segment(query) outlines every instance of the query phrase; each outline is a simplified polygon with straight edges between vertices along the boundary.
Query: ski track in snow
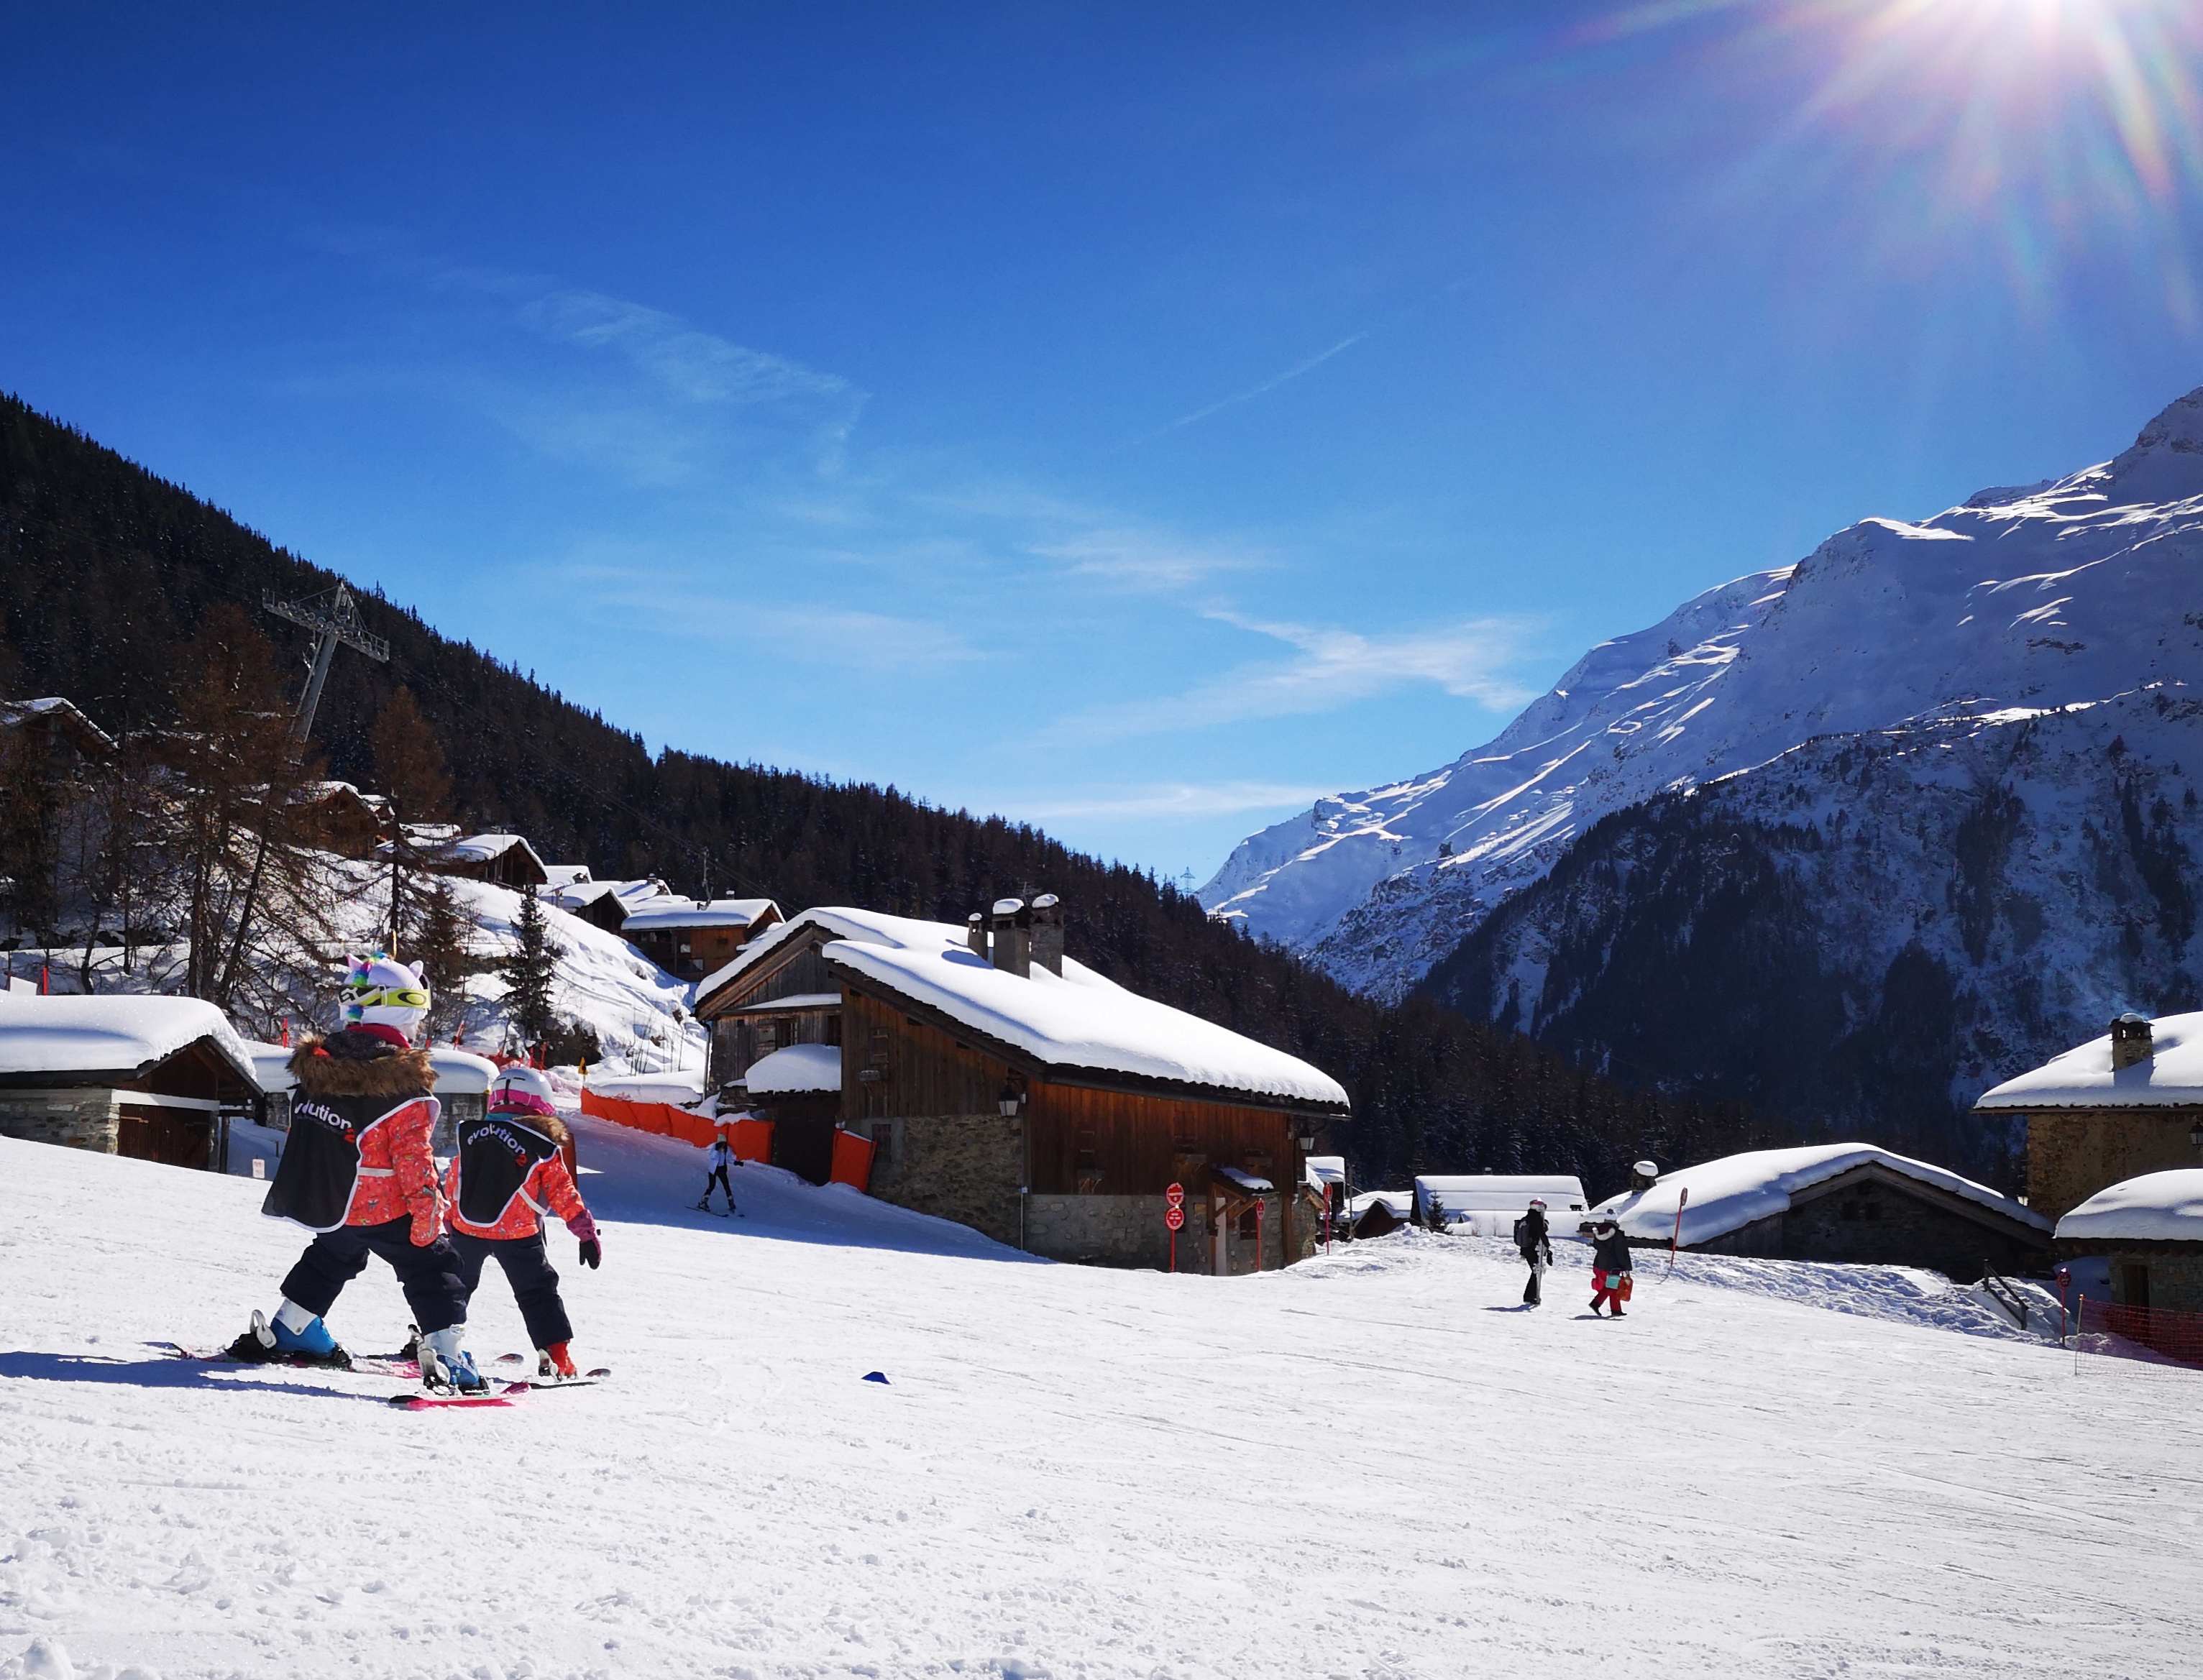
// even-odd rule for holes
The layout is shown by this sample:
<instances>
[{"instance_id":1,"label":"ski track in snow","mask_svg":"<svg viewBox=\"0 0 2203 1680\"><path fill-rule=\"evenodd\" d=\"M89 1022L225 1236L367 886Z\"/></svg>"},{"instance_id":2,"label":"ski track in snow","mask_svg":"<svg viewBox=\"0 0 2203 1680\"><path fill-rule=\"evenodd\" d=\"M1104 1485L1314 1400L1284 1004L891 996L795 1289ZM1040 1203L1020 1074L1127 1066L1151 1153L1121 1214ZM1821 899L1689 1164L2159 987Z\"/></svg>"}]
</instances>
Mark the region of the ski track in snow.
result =
<instances>
[{"instance_id":1,"label":"ski track in snow","mask_svg":"<svg viewBox=\"0 0 2203 1680\"><path fill-rule=\"evenodd\" d=\"M1978 1300L1916 1272L1683 1259L1672 1282L1649 1255L1626 1321L1591 1321L1580 1247L1563 1241L1542 1311L1516 1310L1523 1273L1501 1243L1403 1233L1259 1279L1176 1278L1032 1263L968 1231L753 1166L735 1175L744 1218L694 1213L698 1151L582 1121L582 1187L605 1227L604 1270L582 1270L564 1232L552 1236L586 1365L611 1364L614 1382L498 1409L407 1415L381 1404L392 1380L162 1359L152 1341L225 1342L275 1291L304 1234L257 1216L258 1184L15 1141L0 1152L0 1675L186 1680L198 1677L934 1676L1382 1677L1509 1674L2186 1677L2203 1626L2194 1578L2203 1557L2203 1376L2072 1356L2001 1332ZM398 1347L405 1312L377 1262L330 1315L339 1338L363 1354ZM510 1296L493 1269L476 1300L470 1345L487 1358L526 1346Z\"/></svg>"}]
</instances>

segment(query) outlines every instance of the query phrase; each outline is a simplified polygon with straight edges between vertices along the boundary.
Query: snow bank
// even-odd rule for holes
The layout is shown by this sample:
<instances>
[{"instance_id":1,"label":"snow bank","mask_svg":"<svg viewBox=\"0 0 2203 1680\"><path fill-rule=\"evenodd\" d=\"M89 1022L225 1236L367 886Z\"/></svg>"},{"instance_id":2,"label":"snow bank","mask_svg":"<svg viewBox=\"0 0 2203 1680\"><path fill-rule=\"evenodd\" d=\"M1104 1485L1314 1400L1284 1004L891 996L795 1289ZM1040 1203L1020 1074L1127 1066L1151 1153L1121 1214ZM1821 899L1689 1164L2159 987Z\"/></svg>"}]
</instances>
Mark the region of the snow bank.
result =
<instances>
[{"instance_id":1,"label":"snow bank","mask_svg":"<svg viewBox=\"0 0 2203 1680\"><path fill-rule=\"evenodd\" d=\"M2111 1040L2109 1033L2062 1053L2043 1065L1993 1087L1974 1105L1979 1110L2004 1111L2063 1107L2189 1105L2203 1103L2203 1011L2161 1017L2153 1023L2153 1056L2116 1073L2111 1068Z\"/></svg>"},{"instance_id":2,"label":"snow bank","mask_svg":"<svg viewBox=\"0 0 2203 1680\"><path fill-rule=\"evenodd\" d=\"M226 1017L211 1004L192 998L131 996L35 996L10 992L0 994L0 1073L19 1085L38 1075L107 1075L130 1080L199 1040L210 1040L217 1053L249 1082L257 1084L255 1059Z\"/></svg>"},{"instance_id":3,"label":"snow bank","mask_svg":"<svg viewBox=\"0 0 2203 1680\"><path fill-rule=\"evenodd\" d=\"M1667 1241L1675 1231L1677 1210L1686 1189L1689 1197L1681 1221L1680 1241L1686 1246L1708 1242L1757 1221L1787 1211L1793 1194L1869 1163L1972 1201L2047 1232L2052 1223L2018 1202L1946 1170L1862 1144L1833 1144L1742 1153L1667 1173L1651 1188L1603 1201L1592 1213L1611 1217L1632 1239Z\"/></svg>"},{"instance_id":4,"label":"snow bank","mask_svg":"<svg viewBox=\"0 0 2203 1680\"><path fill-rule=\"evenodd\" d=\"M839 1092L842 1083L842 1059L840 1046L814 1044L797 1044L771 1052L752 1064L741 1082L752 1096Z\"/></svg>"},{"instance_id":5,"label":"snow bank","mask_svg":"<svg viewBox=\"0 0 2203 1680\"><path fill-rule=\"evenodd\" d=\"M2055 1236L2061 1241L2167 1241L2203 1242L2203 1168L2159 1171L2127 1180L2097 1193L2064 1216L2057 1223Z\"/></svg>"}]
</instances>

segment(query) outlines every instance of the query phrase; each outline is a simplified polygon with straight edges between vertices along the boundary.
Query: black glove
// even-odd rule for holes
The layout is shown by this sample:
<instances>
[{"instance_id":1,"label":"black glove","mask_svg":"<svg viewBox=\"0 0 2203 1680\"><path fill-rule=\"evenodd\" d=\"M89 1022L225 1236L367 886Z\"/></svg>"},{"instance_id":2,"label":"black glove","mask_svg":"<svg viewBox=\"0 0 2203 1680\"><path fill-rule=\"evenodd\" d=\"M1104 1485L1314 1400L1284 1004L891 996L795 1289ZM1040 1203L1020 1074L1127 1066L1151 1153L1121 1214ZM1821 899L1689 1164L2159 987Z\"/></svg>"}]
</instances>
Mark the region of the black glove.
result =
<instances>
[{"instance_id":1,"label":"black glove","mask_svg":"<svg viewBox=\"0 0 2203 1680\"><path fill-rule=\"evenodd\" d=\"M601 1249L599 1242L596 1238L593 1237L581 1241L579 1245L579 1257L582 1264L593 1270L599 1267L601 1258Z\"/></svg>"}]
</instances>

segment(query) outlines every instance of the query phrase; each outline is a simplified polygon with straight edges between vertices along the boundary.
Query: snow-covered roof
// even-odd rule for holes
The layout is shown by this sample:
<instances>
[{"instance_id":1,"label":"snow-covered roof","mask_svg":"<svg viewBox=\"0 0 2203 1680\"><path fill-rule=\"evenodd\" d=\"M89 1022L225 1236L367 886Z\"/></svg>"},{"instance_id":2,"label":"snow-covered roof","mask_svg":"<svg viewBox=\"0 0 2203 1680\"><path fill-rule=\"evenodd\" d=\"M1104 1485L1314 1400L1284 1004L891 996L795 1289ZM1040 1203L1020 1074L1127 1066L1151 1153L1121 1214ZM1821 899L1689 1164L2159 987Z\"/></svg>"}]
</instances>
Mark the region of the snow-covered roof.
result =
<instances>
[{"instance_id":1,"label":"snow-covered roof","mask_svg":"<svg viewBox=\"0 0 2203 1680\"><path fill-rule=\"evenodd\" d=\"M791 943L820 932L833 936L822 950L830 966L934 1009L972 1030L1029 1055L1052 1070L1129 1076L1344 1111L1349 1099L1337 1082L1302 1060L1124 988L1067 957L1061 977L1037 964L1027 977L999 970L969 949L966 927L838 906L809 908L763 933L697 987L703 1004Z\"/></svg>"},{"instance_id":2,"label":"snow-covered roof","mask_svg":"<svg viewBox=\"0 0 2203 1680\"><path fill-rule=\"evenodd\" d=\"M1686 1190L1679 1240L1686 1246L1706 1242L1790 1208L1793 1195L1866 1164L1874 1164L2048 1233L2052 1222L2023 1205L1951 1171L1865 1144L1842 1143L1745 1152L1666 1173L1649 1190L1610 1198L1592 1211L1613 1217L1631 1238L1667 1240L1676 1229L1676 1211Z\"/></svg>"},{"instance_id":3,"label":"snow-covered roof","mask_svg":"<svg viewBox=\"0 0 2203 1680\"><path fill-rule=\"evenodd\" d=\"M1343 1187L1345 1182L1345 1161L1343 1156L1311 1156L1305 1157L1304 1163L1307 1183L1320 1188L1330 1184Z\"/></svg>"},{"instance_id":4,"label":"snow-covered roof","mask_svg":"<svg viewBox=\"0 0 2203 1680\"><path fill-rule=\"evenodd\" d=\"M544 867L546 876L546 882L542 891L547 895L579 885L592 882L589 866L582 864L555 864L545 863Z\"/></svg>"},{"instance_id":5,"label":"snow-covered roof","mask_svg":"<svg viewBox=\"0 0 2203 1680\"><path fill-rule=\"evenodd\" d=\"M702 1070L615 1076L591 1075L585 1083L588 1092L631 1101L666 1104L676 1106L690 1105L703 1097L707 1076Z\"/></svg>"},{"instance_id":6,"label":"snow-covered roof","mask_svg":"<svg viewBox=\"0 0 2203 1680\"><path fill-rule=\"evenodd\" d=\"M1995 1111L2068 1107L2184 1105L2203 1104L2203 1011L2160 1017L2152 1023L2153 1055L2134 1065L2114 1072L2111 1067L2111 1040L2109 1033L2063 1052L2043 1065L1993 1088L1976 1100L1976 1109Z\"/></svg>"},{"instance_id":7,"label":"snow-covered roof","mask_svg":"<svg viewBox=\"0 0 2203 1680\"><path fill-rule=\"evenodd\" d=\"M1456 1216L1473 1211L1526 1211L1531 1198L1543 1198L1552 1214L1586 1209L1588 1198L1579 1177L1556 1175L1506 1176L1483 1174L1479 1175L1422 1175L1414 1179L1414 1205L1419 1211L1426 1210L1430 1197L1436 1195L1444 1215Z\"/></svg>"},{"instance_id":8,"label":"snow-covered roof","mask_svg":"<svg viewBox=\"0 0 2203 1680\"><path fill-rule=\"evenodd\" d=\"M0 727L25 724L40 719L59 726L77 738L80 750L103 754L115 752L117 745L115 740L83 714L72 702L62 697L48 697L21 701L0 700Z\"/></svg>"},{"instance_id":9,"label":"snow-covered roof","mask_svg":"<svg viewBox=\"0 0 2203 1680\"><path fill-rule=\"evenodd\" d=\"M1226 1179L1244 1191L1257 1194L1274 1192L1275 1187L1268 1178L1226 1165L1212 1164L1209 1169L1211 1172Z\"/></svg>"},{"instance_id":10,"label":"snow-covered roof","mask_svg":"<svg viewBox=\"0 0 2203 1680\"><path fill-rule=\"evenodd\" d=\"M840 1046L800 1043L775 1051L753 1063L741 1082L753 1098L782 1094L837 1092L842 1088L842 1060Z\"/></svg>"},{"instance_id":11,"label":"snow-covered roof","mask_svg":"<svg viewBox=\"0 0 2203 1680\"><path fill-rule=\"evenodd\" d=\"M878 912L842 907L812 907L778 923L751 940L735 958L697 983L697 998L700 1004L769 959L774 952L812 933L823 933L836 940L894 946L924 947L937 943L937 935L953 932L955 944L964 945L967 934L962 928L949 929L942 924Z\"/></svg>"},{"instance_id":12,"label":"snow-covered roof","mask_svg":"<svg viewBox=\"0 0 2203 1680\"><path fill-rule=\"evenodd\" d=\"M115 996L38 996L0 993L0 1076L20 1084L27 1078L49 1075L63 1076L66 1082L83 1082L83 1076L97 1075L132 1080L194 1043L208 1040L217 1055L248 1082L257 1084L254 1061L244 1041L221 1011L202 999L177 997Z\"/></svg>"},{"instance_id":13,"label":"snow-covered roof","mask_svg":"<svg viewBox=\"0 0 2203 1680\"><path fill-rule=\"evenodd\" d=\"M1346 1209L1351 1217L1357 1219L1372 1206L1381 1204L1397 1217L1403 1220L1413 1217L1415 1197L1413 1190L1379 1190L1358 1193L1349 1200Z\"/></svg>"},{"instance_id":14,"label":"snow-covered roof","mask_svg":"<svg viewBox=\"0 0 2203 1680\"><path fill-rule=\"evenodd\" d=\"M838 1009L842 1000L841 993L837 992L788 994L751 1001L733 1012L743 1015L774 1011L797 1011Z\"/></svg>"},{"instance_id":15,"label":"snow-covered roof","mask_svg":"<svg viewBox=\"0 0 2203 1680\"><path fill-rule=\"evenodd\" d=\"M746 928L768 917L777 918L779 912L777 904L769 899L720 899L704 903L684 897L666 895L648 900L629 911L623 925L623 934L688 928L729 927Z\"/></svg>"},{"instance_id":16,"label":"snow-covered roof","mask_svg":"<svg viewBox=\"0 0 2203 1680\"><path fill-rule=\"evenodd\" d=\"M456 858L482 862L491 861L517 848L525 851L541 868L541 861L524 836L512 834L485 834L463 837L449 842L443 849L447 856Z\"/></svg>"},{"instance_id":17,"label":"snow-covered roof","mask_svg":"<svg viewBox=\"0 0 2203 1680\"><path fill-rule=\"evenodd\" d=\"M2170 1241L2203 1242L2203 1169L2181 1169L2150 1173L2119 1182L2097 1193L2059 1219L2054 1233L2058 1240Z\"/></svg>"},{"instance_id":18,"label":"snow-covered roof","mask_svg":"<svg viewBox=\"0 0 2203 1680\"><path fill-rule=\"evenodd\" d=\"M437 1076L437 1091L446 1093L487 1093L497 1071L497 1064L486 1058L452 1045L430 1046L430 1064ZM294 1088L297 1082L287 1066L293 1050L280 1044L257 1040L242 1041L251 1059L260 1088L271 1093Z\"/></svg>"}]
</instances>

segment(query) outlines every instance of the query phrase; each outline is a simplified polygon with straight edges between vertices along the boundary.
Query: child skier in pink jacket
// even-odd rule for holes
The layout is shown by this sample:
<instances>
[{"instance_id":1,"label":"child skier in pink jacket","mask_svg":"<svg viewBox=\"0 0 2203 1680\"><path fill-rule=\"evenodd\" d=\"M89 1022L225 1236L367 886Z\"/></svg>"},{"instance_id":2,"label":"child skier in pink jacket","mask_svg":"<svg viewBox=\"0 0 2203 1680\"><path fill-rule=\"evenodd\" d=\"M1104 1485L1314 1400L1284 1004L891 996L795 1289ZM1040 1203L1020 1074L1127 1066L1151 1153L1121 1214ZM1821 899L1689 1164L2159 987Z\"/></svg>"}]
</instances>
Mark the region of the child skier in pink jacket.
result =
<instances>
[{"instance_id":1,"label":"child skier in pink jacket","mask_svg":"<svg viewBox=\"0 0 2203 1680\"><path fill-rule=\"evenodd\" d=\"M570 1135L554 1111L549 1082L539 1070L517 1064L501 1071L492 1087L484 1118L463 1122L458 1129L458 1150L446 1171L444 1186L451 1239L469 1298L478 1286L485 1261L494 1257L512 1288L538 1359L539 1376L565 1378L577 1375L568 1349L573 1333L546 1252L541 1217L546 1210L558 1216L579 1242L579 1259L592 1270L600 1264L601 1247L596 1227L576 1188L562 1152L570 1145Z\"/></svg>"}]
</instances>

